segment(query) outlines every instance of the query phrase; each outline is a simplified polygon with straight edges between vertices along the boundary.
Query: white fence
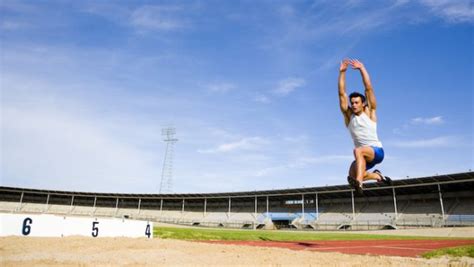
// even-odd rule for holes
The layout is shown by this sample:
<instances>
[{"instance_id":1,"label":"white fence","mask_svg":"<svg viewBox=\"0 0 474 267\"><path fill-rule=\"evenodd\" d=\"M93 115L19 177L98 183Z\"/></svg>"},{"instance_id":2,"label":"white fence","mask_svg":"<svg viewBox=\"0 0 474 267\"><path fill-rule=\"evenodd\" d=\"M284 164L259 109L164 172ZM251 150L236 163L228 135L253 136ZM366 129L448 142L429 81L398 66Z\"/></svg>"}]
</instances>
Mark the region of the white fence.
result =
<instances>
[{"instance_id":1,"label":"white fence","mask_svg":"<svg viewBox=\"0 0 474 267\"><path fill-rule=\"evenodd\" d=\"M0 213L0 236L25 236L48 237L59 237L76 235L94 237L138 237L153 238L153 222L111 218L79 217L71 217L54 215L38 214L8 214Z\"/></svg>"}]
</instances>

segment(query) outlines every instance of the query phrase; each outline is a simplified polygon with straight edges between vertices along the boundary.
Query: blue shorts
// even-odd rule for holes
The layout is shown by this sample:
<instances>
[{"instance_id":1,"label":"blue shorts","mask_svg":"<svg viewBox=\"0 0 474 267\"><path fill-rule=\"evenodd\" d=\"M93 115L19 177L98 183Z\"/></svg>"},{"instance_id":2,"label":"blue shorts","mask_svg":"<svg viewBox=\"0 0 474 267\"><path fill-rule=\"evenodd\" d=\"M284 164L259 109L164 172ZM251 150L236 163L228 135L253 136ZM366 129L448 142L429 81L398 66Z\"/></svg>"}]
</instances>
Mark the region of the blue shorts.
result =
<instances>
[{"instance_id":1,"label":"blue shorts","mask_svg":"<svg viewBox=\"0 0 474 267\"><path fill-rule=\"evenodd\" d=\"M370 146L373 148L374 152L374 160L371 161L366 163L366 170L368 170L372 168L377 164L381 163L383 161L384 157L384 151L382 147L380 147Z\"/></svg>"}]
</instances>

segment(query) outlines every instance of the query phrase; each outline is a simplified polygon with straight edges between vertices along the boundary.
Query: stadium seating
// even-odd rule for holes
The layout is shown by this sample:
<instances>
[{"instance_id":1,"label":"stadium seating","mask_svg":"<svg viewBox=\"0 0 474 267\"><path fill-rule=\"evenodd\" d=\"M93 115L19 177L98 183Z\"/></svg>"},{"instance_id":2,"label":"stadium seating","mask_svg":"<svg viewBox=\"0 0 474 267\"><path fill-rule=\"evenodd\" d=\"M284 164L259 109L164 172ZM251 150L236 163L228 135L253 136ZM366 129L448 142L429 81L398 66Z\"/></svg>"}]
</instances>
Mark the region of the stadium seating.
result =
<instances>
[{"instance_id":1,"label":"stadium seating","mask_svg":"<svg viewBox=\"0 0 474 267\"><path fill-rule=\"evenodd\" d=\"M254 213L239 213L235 212L237 213L231 213L230 217L229 218L230 221L251 221L251 222L255 221L255 217Z\"/></svg>"},{"instance_id":2,"label":"stadium seating","mask_svg":"<svg viewBox=\"0 0 474 267\"><path fill-rule=\"evenodd\" d=\"M435 199L429 200L411 200L401 213L397 221L397 225L410 226L438 226L442 221L441 210L439 200Z\"/></svg>"},{"instance_id":3,"label":"stadium seating","mask_svg":"<svg viewBox=\"0 0 474 267\"><path fill-rule=\"evenodd\" d=\"M11 213L12 212L19 212L22 205L19 204L21 203L15 202L0 201L0 211L5 212Z\"/></svg>"},{"instance_id":4,"label":"stadium seating","mask_svg":"<svg viewBox=\"0 0 474 267\"><path fill-rule=\"evenodd\" d=\"M315 188L306 188L271 191L233 193L231 197L220 193L218 197L214 195L206 199L194 196L188 198L185 193L182 198L174 197L167 199L161 199L155 195L115 195L96 193L82 193L0 187L0 211L10 213L43 213L82 216L122 217L205 227L264 228L268 229L277 228L329 230L366 230L388 228L460 226L474 226L474 172L395 181L395 188L385 188L373 183L365 189L363 196L354 196L348 189L347 185ZM315 191L320 192L317 203ZM204 202L207 208L205 213Z\"/></svg>"},{"instance_id":5,"label":"stadium seating","mask_svg":"<svg viewBox=\"0 0 474 267\"><path fill-rule=\"evenodd\" d=\"M356 216L355 221L362 223L365 222L378 222L382 225L383 224L392 223L395 219L395 212L393 202L385 202L367 202L358 212Z\"/></svg>"},{"instance_id":6,"label":"stadium seating","mask_svg":"<svg viewBox=\"0 0 474 267\"><path fill-rule=\"evenodd\" d=\"M69 205L49 205L48 208L48 213L55 214L69 214L71 210L71 206Z\"/></svg>"},{"instance_id":7,"label":"stadium seating","mask_svg":"<svg viewBox=\"0 0 474 267\"><path fill-rule=\"evenodd\" d=\"M461 201L456 202L456 206L450 211L450 214L455 215L474 215L474 198L470 199L471 198L462 198Z\"/></svg>"},{"instance_id":8,"label":"stadium seating","mask_svg":"<svg viewBox=\"0 0 474 267\"><path fill-rule=\"evenodd\" d=\"M205 221L221 222L225 222L228 221L228 213L224 212L207 212L205 217L204 218Z\"/></svg>"},{"instance_id":9,"label":"stadium seating","mask_svg":"<svg viewBox=\"0 0 474 267\"><path fill-rule=\"evenodd\" d=\"M92 216L94 210L92 206L73 206L69 214L76 215L88 215Z\"/></svg>"},{"instance_id":10,"label":"stadium seating","mask_svg":"<svg viewBox=\"0 0 474 267\"><path fill-rule=\"evenodd\" d=\"M351 203L341 203L339 204L334 204L322 206L320 210L319 216L317 222L318 224L327 223L341 223L351 221L353 220L353 217Z\"/></svg>"},{"instance_id":11,"label":"stadium seating","mask_svg":"<svg viewBox=\"0 0 474 267\"><path fill-rule=\"evenodd\" d=\"M185 220L197 221L198 222L203 220L204 216L204 212L184 212L181 218Z\"/></svg>"},{"instance_id":12,"label":"stadium seating","mask_svg":"<svg viewBox=\"0 0 474 267\"><path fill-rule=\"evenodd\" d=\"M99 216L114 217L117 215L116 210L115 208L103 207L97 207L93 210L92 214L95 216Z\"/></svg>"},{"instance_id":13,"label":"stadium seating","mask_svg":"<svg viewBox=\"0 0 474 267\"><path fill-rule=\"evenodd\" d=\"M47 211L47 206L46 204L28 203L23 203L21 208L20 211L26 213L43 213Z\"/></svg>"}]
</instances>

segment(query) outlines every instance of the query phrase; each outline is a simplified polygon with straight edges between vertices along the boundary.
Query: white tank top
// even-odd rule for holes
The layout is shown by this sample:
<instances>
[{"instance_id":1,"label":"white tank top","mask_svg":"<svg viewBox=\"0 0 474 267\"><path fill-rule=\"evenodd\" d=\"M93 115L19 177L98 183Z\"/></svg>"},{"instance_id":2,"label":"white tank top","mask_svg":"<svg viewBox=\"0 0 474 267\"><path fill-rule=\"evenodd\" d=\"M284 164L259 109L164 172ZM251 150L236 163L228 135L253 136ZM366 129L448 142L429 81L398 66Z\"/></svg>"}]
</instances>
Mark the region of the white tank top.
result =
<instances>
[{"instance_id":1,"label":"white tank top","mask_svg":"<svg viewBox=\"0 0 474 267\"><path fill-rule=\"evenodd\" d=\"M363 112L361 115L357 116L353 114L347 127L352 137L355 147L367 146L371 146L382 147L382 143L379 140L377 134L377 124L373 121Z\"/></svg>"}]
</instances>

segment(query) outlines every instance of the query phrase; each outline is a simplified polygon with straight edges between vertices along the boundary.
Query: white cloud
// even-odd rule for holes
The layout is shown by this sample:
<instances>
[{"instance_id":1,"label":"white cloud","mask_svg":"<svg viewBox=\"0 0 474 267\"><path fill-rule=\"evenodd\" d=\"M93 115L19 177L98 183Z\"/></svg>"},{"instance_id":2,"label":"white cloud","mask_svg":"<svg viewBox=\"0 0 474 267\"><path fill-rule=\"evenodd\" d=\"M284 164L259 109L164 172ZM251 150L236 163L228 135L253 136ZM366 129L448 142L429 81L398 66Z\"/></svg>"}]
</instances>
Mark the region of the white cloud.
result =
<instances>
[{"instance_id":1,"label":"white cloud","mask_svg":"<svg viewBox=\"0 0 474 267\"><path fill-rule=\"evenodd\" d=\"M226 143L222 144L217 147L212 149L208 149L198 150L199 153L221 153L230 152L238 150L255 150L269 143L269 141L263 138L259 137L248 137L234 142Z\"/></svg>"},{"instance_id":2,"label":"white cloud","mask_svg":"<svg viewBox=\"0 0 474 267\"><path fill-rule=\"evenodd\" d=\"M413 131L413 130L421 125L441 125L445 123L445 121L442 116L436 116L434 117L417 117L413 118L399 127L393 129L392 132L397 135L406 135Z\"/></svg>"},{"instance_id":3,"label":"white cloud","mask_svg":"<svg viewBox=\"0 0 474 267\"><path fill-rule=\"evenodd\" d=\"M291 93L297 89L306 85L306 81L304 79L300 78L289 78L282 80L279 82L277 88L272 92L279 96L285 96Z\"/></svg>"},{"instance_id":4,"label":"white cloud","mask_svg":"<svg viewBox=\"0 0 474 267\"><path fill-rule=\"evenodd\" d=\"M439 125L444 123L443 117L441 116L437 116L429 118L417 117L412 119L411 122L413 124L417 124L417 125L421 124L432 125Z\"/></svg>"},{"instance_id":5,"label":"white cloud","mask_svg":"<svg viewBox=\"0 0 474 267\"><path fill-rule=\"evenodd\" d=\"M306 81L304 79L300 78L295 78L292 77L278 81L276 88L268 92L269 95L260 93L257 93L254 95L252 100L255 102L266 104L270 103L275 97L283 97L287 96L299 88L300 88L306 85Z\"/></svg>"},{"instance_id":6,"label":"white cloud","mask_svg":"<svg viewBox=\"0 0 474 267\"><path fill-rule=\"evenodd\" d=\"M210 127L207 132L209 132L213 137L217 137L223 139L238 139L238 135L229 131L225 129L214 127Z\"/></svg>"},{"instance_id":7,"label":"white cloud","mask_svg":"<svg viewBox=\"0 0 474 267\"><path fill-rule=\"evenodd\" d=\"M345 43L344 44L341 49L334 49L333 54L329 56L321 58L321 60L318 64L318 67L313 71L313 75L322 72L331 71L331 72L338 69L341 61L343 58L347 58L347 55L349 55L351 50L352 50L359 41L359 38L354 38L349 41Z\"/></svg>"},{"instance_id":8,"label":"white cloud","mask_svg":"<svg viewBox=\"0 0 474 267\"><path fill-rule=\"evenodd\" d=\"M19 1L0 1L0 12L1 16L0 23L0 29L6 31L12 31L33 28L36 26L34 21L38 14L42 14L46 10L34 4L26 3Z\"/></svg>"},{"instance_id":9,"label":"white cloud","mask_svg":"<svg viewBox=\"0 0 474 267\"><path fill-rule=\"evenodd\" d=\"M294 16L295 16L296 12L294 8L290 5L286 4L279 7L277 9L278 14L279 14L284 18L288 19Z\"/></svg>"},{"instance_id":10,"label":"white cloud","mask_svg":"<svg viewBox=\"0 0 474 267\"><path fill-rule=\"evenodd\" d=\"M205 85L204 87L208 89L211 92L221 93L225 93L233 90L237 88L237 86L231 83L225 82L216 82L218 83L213 83Z\"/></svg>"},{"instance_id":11,"label":"white cloud","mask_svg":"<svg viewBox=\"0 0 474 267\"><path fill-rule=\"evenodd\" d=\"M297 136L291 136L283 137L283 139L285 142L294 143L303 143L307 142L310 138L306 135L301 135Z\"/></svg>"},{"instance_id":12,"label":"white cloud","mask_svg":"<svg viewBox=\"0 0 474 267\"><path fill-rule=\"evenodd\" d=\"M173 30L185 27L187 23L186 23L184 19L180 18L179 13L182 9L182 8L175 6L158 6L143 6L138 8L133 11L130 17L130 21L132 25L136 27L141 29L152 30L157 30L166 31Z\"/></svg>"},{"instance_id":13,"label":"white cloud","mask_svg":"<svg viewBox=\"0 0 474 267\"><path fill-rule=\"evenodd\" d=\"M447 21L453 23L470 22L474 22L474 10L472 0L454 0L456 1L448 0L421 0L421 3L431 9L429 10L436 15L441 17Z\"/></svg>"},{"instance_id":14,"label":"white cloud","mask_svg":"<svg viewBox=\"0 0 474 267\"><path fill-rule=\"evenodd\" d=\"M314 3L312 6L312 12L302 12L286 5L281 8L277 9L278 16L274 26L281 28L276 32L272 27L261 47L265 49L273 49L280 52L282 57L291 58L286 54L296 54L299 50L294 47L300 47L305 43L326 42L334 39L335 36L351 36L353 40L358 39L362 33L366 33L383 26L389 27L391 22L398 20L400 16L395 12L398 7L391 5L384 5L376 4L357 12L358 15L354 16L354 9L358 7L364 1L346 1L343 3L332 1L323 1L323 3ZM333 16L335 12L339 16ZM350 21L346 20L350 17Z\"/></svg>"},{"instance_id":15,"label":"white cloud","mask_svg":"<svg viewBox=\"0 0 474 267\"><path fill-rule=\"evenodd\" d=\"M124 142L121 138L103 126L111 123L87 117L82 114L59 109L39 106L36 102L33 107L2 107L2 121L1 125L2 137L2 183L14 184L20 186L50 187L50 189L60 189L91 190L93 183L98 191L110 191L109 184L118 183L123 185L137 183L133 189L146 191L146 187L137 186L137 184L149 183L160 175L160 168L155 165L156 159L154 155L138 148L135 144ZM127 127L116 126L121 131L127 131ZM115 191L119 187L112 187Z\"/></svg>"},{"instance_id":16,"label":"white cloud","mask_svg":"<svg viewBox=\"0 0 474 267\"><path fill-rule=\"evenodd\" d=\"M386 31L401 25L399 24L424 23L430 21L436 16L440 16L449 22L472 22L474 17L474 9L469 4L470 0L459 1L443 0L424 0L418 5L415 1L405 0L381 1L360 1L356 0L346 1L318 1L313 2L310 12L298 10L286 4L276 10L275 26L265 34L260 48L270 50L277 54L283 65L288 62L301 60L304 56L301 51L304 51L305 44L330 43L337 36L351 41L351 46L357 45L368 34L375 32ZM331 51L331 56L321 52L315 60L320 62L321 69L333 68L341 58L336 51L337 60L333 60L335 52Z\"/></svg>"},{"instance_id":17,"label":"white cloud","mask_svg":"<svg viewBox=\"0 0 474 267\"><path fill-rule=\"evenodd\" d=\"M451 136L441 136L443 137L438 137L429 139L409 140L403 141L399 141L391 142L393 146L405 148L425 148L448 147L455 147L460 145L460 141L458 138Z\"/></svg>"},{"instance_id":18,"label":"white cloud","mask_svg":"<svg viewBox=\"0 0 474 267\"><path fill-rule=\"evenodd\" d=\"M0 4L0 10L2 11L6 11L18 13L31 13L36 12L40 9L39 8L33 4L28 4L23 2L23 3L19 1L1 1Z\"/></svg>"},{"instance_id":19,"label":"white cloud","mask_svg":"<svg viewBox=\"0 0 474 267\"><path fill-rule=\"evenodd\" d=\"M328 156L312 157L301 158L301 162L305 163L306 164L314 164L333 163L343 161L348 161L353 160L353 156L349 155L326 155Z\"/></svg>"},{"instance_id":20,"label":"white cloud","mask_svg":"<svg viewBox=\"0 0 474 267\"><path fill-rule=\"evenodd\" d=\"M12 31L21 29L29 27L29 25L25 23L16 21L6 20L1 22L0 23L0 29L3 30L8 31Z\"/></svg>"},{"instance_id":21,"label":"white cloud","mask_svg":"<svg viewBox=\"0 0 474 267\"><path fill-rule=\"evenodd\" d=\"M253 101L266 104L271 102L269 98L266 95L262 94L256 94L254 98L253 97Z\"/></svg>"},{"instance_id":22,"label":"white cloud","mask_svg":"<svg viewBox=\"0 0 474 267\"><path fill-rule=\"evenodd\" d=\"M410 2L412 0L395 0L394 6L401 6L406 4Z\"/></svg>"},{"instance_id":23,"label":"white cloud","mask_svg":"<svg viewBox=\"0 0 474 267\"><path fill-rule=\"evenodd\" d=\"M2 71L0 118L1 146L0 178L2 185L31 187L52 189L114 192L155 192L158 178L161 174L161 165L156 163L161 162L162 152L156 152L157 148L163 149L159 134L158 116L142 116L138 112L131 113L126 108L133 104L125 101L139 101L140 95L133 97L105 94L99 80L92 78L83 83L80 79L71 79L60 70L56 71L56 65L61 65L66 69L70 69L72 59L64 59L61 53L55 51L46 65L40 65L58 76L46 74L41 77L30 69L39 64L26 64L40 61L41 55L27 53L18 59L15 53L8 53L8 58L2 58L4 63L8 62L8 68ZM120 111L115 108L116 104L120 102Z\"/></svg>"},{"instance_id":24,"label":"white cloud","mask_svg":"<svg viewBox=\"0 0 474 267\"><path fill-rule=\"evenodd\" d=\"M311 157L302 157L295 160L287 164L282 164L266 168L260 170L255 172L254 176L259 177L271 175L277 173L294 169L299 169L314 165L327 164L335 164L343 162L348 162L348 164L353 160L353 156L343 155L325 155L327 156Z\"/></svg>"}]
</instances>

